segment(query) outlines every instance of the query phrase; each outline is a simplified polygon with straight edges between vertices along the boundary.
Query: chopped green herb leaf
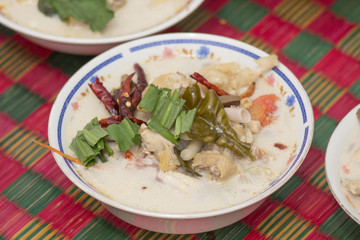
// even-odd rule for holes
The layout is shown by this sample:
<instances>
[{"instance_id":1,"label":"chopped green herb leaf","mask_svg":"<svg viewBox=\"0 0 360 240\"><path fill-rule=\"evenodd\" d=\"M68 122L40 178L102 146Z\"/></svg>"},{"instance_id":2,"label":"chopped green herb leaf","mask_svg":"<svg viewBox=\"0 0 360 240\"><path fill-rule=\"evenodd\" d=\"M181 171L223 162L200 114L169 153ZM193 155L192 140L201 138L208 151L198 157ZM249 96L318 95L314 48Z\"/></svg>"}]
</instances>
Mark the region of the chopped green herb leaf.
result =
<instances>
[{"instance_id":1,"label":"chopped green herb leaf","mask_svg":"<svg viewBox=\"0 0 360 240\"><path fill-rule=\"evenodd\" d=\"M118 124L112 124L106 128L111 138L116 141L118 145L121 152L125 152L130 149L133 145L139 145L140 143L140 135L138 132L138 128L137 124L128 119L125 119Z\"/></svg>"},{"instance_id":2,"label":"chopped green herb leaf","mask_svg":"<svg viewBox=\"0 0 360 240\"><path fill-rule=\"evenodd\" d=\"M96 157L98 157L103 161L105 161L105 157L102 152L105 148L105 152L110 156L114 153L109 147L105 140L108 134L105 130L101 128L97 118L94 118L85 126L83 130L78 131L76 137L72 141L70 145L70 149L73 150L78 158L86 167L94 165L96 161Z\"/></svg>"},{"instance_id":3,"label":"chopped green herb leaf","mask_svg":"<svg viewBox=\"0 0 360 240\"><path fill-rule=\"evenodd\" d=\"M108 6L106 0L48 0L39 0L38 5L39 10L47 16L51 16L55 14L58 14L62 21L68 21L70 17L76 20L87 23L92 31L102 31L108 22L114 17L114 13Z\"/></svg>"},{"instance_id":4,"label":"chopped green herb leaf","mask_svg":"<svg viewBox=\"0 0 360 240\"><path fill-rule=\"evenodd\" d=\"M148 123L148 128L153 131L157 132L165 138L172 142L172 143L177 144L181 141L180 140L175 138L171 133L162 126L161 125L160 123L153 119L149 119L151 120Z\"/></svg>"}]
</instances>

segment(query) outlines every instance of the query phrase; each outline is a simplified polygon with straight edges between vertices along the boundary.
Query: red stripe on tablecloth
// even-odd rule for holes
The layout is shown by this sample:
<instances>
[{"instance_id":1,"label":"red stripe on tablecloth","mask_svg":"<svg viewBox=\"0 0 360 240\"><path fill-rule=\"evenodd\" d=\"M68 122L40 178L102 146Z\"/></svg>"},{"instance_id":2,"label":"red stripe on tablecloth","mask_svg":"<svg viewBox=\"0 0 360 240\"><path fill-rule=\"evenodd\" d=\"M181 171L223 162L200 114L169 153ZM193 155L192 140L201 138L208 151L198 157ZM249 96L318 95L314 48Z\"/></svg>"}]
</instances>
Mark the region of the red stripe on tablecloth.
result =
<instances>
[{"instance_id":1,"label":"red stripe on tablecloth","mask_svg":"<svg viewBox=\"0 0 360 240\"><path fill-rule=\"evenodd\" d=\"M48 132L47 128L48 124L48 120L52 105L53 104L47 103L46 103L39 108L37 110L24 120L22 124L28 129L40 135L47 140Z\"/></svg>"},{"instance_id":2,"label":"red stripe on tablecloth","mask_svg":"<svg viewBox=\"0 0 360 240\"><path fill-rule=\"evenodd\" d=\"M0 73L0 94L1 94L9 88L13 83L10 79L1 72Z\"/></svg>"},{"instance_id":3,"label":"red stripe on tablecloth","mask_svg":"<svg viewBox=\"0 0 360 240\"><path fill-rule=\"evenodd\" d=\"M231 38L238 39L244 35L244 34L234 27L225 23L222 23L217 17L213 17L209 19L198 28L197 27L196 32L215 34L216 34L220 32L222 36L230 37Z\"/></svg>"},{"instance_id":4,"label":"red stripe on tablecloth","mask_svg":"<svg viewBox=\"0 0 360 240\"><path fill-rule=\"evenodd\" d=\"M258 208L251 214L242 220L245 223L255 228L265 219L278 207L279 207L279 202L273 201L271 201L271 198L267 198L262 205Z\"/></svg>"},{"instance_id":5,"label":"red stripe on tablecloth","mask_svg":"<svg viewBox=\"0 0 360 240\"><path fill-rule=\"evenodd\" d=\"M33 54L34 54L40 57L45 58L49 56L52 52L51 50L41 47L40 46L29 41L21 36L17 34L15 34L12 39L18 43L20 45L25 48Z\"/></svg>"},{"instance_id":6,"label":"red stripe on tablecloth","mask_svg":"<svg viewBox=\"0 0 360 240\"><path fill-rule=\"evenodd\" d=\"M314 121L315 121L322 115L321 111L318 107L314 106L312 106L314 117Z\"/></svg>"},{"instance_id":7,"label":"red stripe on tablecloth","mask_svg":"<svg viewBox=\"0 0 360 240\"><path fill-rule=\"evenodd\" d=\"M331 108L327 111L327 115L335 119L339 122L349 111L359 104L359 100L357 99L351 94L347 92L334 104L333 104Z\"/></svg>"},{"instance_id":8,"label":"red stripe on tablecloth","mask_svg":"<svg viewBox=\"0 0 360 240\"><path fill-rule=\"evenodd\" d=\"M0 153L0 166L2 166L2 170L0 172L0 193L10 185L19 177L26 171L21 164L13 160L12 160L6 156L1 152ZM1 118L0 121L1 123Z\"/></svg>"},{"instance_id":9,"label":"red stripe on tablecloth","mask_svg":"<svg viewBox=\"0 0 360 240\"><path fill-rule=\"evenodd\" d=\"M221 1L204 1L204 2L201 6L201 8L205 9L211 12L216 12L230 1L231 0L225 0Z\"/></svg>"},{"instance_id":10,"label":"red stripe on tablecloth","mask_svg":"<svg viewBox=\"0 0 360 240\"><path fill-rule=\"evenodd\" d=\"M294 75L298 78L301 78L307 71L307 69L298 64L298 62L290 60L286 57L281 54L281 52L279 52L278 55L279 61L283 63L286 67L290 69Z\"/></svg>"},{"instance_id":11,"label":"red stripe on tablecloth","mask_svg":"<svg viewBox=\"0 0 360 240\"><path fill-rule=\"evenodd\" d=\"M0 195L0 223L1 221L0 228L0 233L2 233L4 237L5 236L10 238L13 236L29 222L33 219L32 218L31 216L27 216L25 211L21 209L20 209L14 204L9 202Z\"/></svg>"},{"instance_id":12,"label":"red stripe on tablecloth","mask_svg":"<svg viewBox=\"0 0 360 240\"><path fill-rule=\"evenodd\" d=\"M69 197L64 194L61 194L56 198L41 211L36 217L43 219L48 222L51 222L53 227L60 231L64 235L70 238L74 237L81 230L95 218L93 213L83 208L81 204L75 203L73 199Z\"/></svg>"},{"instance_id":13,"label":"red stripe on tablecloth","mask_svg":"<svg viewBox=\"0 0 360 240\"><path fill-rule=\"evenodd\" d=\"M261 38L266 42L278 49L280 49L283 47L295 37L299 33L300 29L288 22L283 21L280 17L270 14L262 19L251 31L254 35Z\"/></svg>"},{"instance_id":14,"label":"red stripe on tablecloth","mask_svg":"<svg viewBox=\"0 0 360 240\"><path fill-rule=\"evenodd\" d=\"M296 174L300 174L302 178L307 179L315 173L323 165L325 157L324 153L319 149L313 148L315 147L310 147L309 151L305 159L301 165Z\"/></svg>"},{"instance_id":15,"label":"red stripe on tablecloth","mask_svg":"<svg viewBox=\"0 0 360 240\"><path fill-rule=\"evenodd\" d=\"M351 57L346 55L338 50L332 49L329 53L320 60L314 67L315 70L323 72L327 76L338 83L340 86L347 87L351 86L354 82L360 78L360 62L356 60Z\"/></svg>"},{"instance_id":16,"label":"red stripe on tablecloth","mask_svg":"<svg viewBox=\"0 0 360 240\"><path fill-rule=\"evenodd\" d=\"M335 16L332 12L328 11L325 11L317 17L307 28L310 31L316 34L320 35L327 40L331 42L335 43L348 33L348 32L354 25L342 19Z\"/></svg>"},{"instance_id":17,"label":"red stripe on tablecloth","mask_svg":"<svg viewBox=\"0 0 360 240\"><path fill-rule=\"evenodd\" d=\"M335 239L332 237L326 236L322 233L320 232L314 231L308 235L306 239L311 239L322 240L326 240Z\"/></svg>"},{"instance_id":18,"label":"red stripe on tablecloth","mask_svg":"<svg viewBox=\"0 0 360 240\"><path fill-rule=\"evenodd\" d=\"M32 171L39 173L43 176L49 181L56 186L58 186L64 190L68 188L72 185L72 182L65 176L56 163L50 151L46 154L40 159L32 166Z\"/></svg>"},{"instance_id":19,"label":"red stripe on tablecloth","mask_svg":"<svg viewBox=\"0 0 360 240\"><path fill-rule=\"evenodd\" d=\"M0 120L1 124L0 129L0 139L12 130L18 125L11 117L4 113L0 113Z\"/></svg>"},{"instance_id":20,"label":"red stripe on tablecloth","mask_svg":"<svg viewBox=\"0 0 360 240\"><path fill-rule=\"evenodd\" d=\"M9 37L7 36L5 36L1 35L1 32L0 34L0 44L1 44L5 41L7 41Z\"/></svg>"},{"instance_id":21,"label":"red stripe on tablecloth","mask_svg":"<svg viewBox=\"0 0 360 240\"><path fill-rule=\"evenodd\" d=\"M297 211L299 215L308 220L313 224L320 226L335 210L339 207L336 201L331 194L328 194L319 190L314 186L307 182L302 182L282 203L286 205Z\"/></svg>"},{"instance_id":22,"label":"red stripe on tablecloth","mask_svg":"<svg viewBox=\"0 0 360 240\"><path fill-rule=\"evenodd\" d=\"M41 63L35 67L24 76L21 78L20 82L33 92L39 95L44 98L49 100L53 99L62 87L66 82L68 80L69 76L59 70L45 64Z\"/></svg>"}]
</instances>

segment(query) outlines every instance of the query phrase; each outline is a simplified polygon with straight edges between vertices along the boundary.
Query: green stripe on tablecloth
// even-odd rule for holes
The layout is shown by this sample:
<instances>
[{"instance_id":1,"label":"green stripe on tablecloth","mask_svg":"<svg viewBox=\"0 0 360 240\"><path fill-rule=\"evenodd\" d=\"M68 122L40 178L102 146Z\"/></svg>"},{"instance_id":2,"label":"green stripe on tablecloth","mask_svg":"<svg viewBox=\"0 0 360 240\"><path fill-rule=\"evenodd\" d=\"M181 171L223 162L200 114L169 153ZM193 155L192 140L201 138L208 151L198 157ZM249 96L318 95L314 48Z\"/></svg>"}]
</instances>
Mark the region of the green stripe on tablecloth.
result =
<instances>
[{"instance_id":1,"label":"green stripe on tablecloth","mask_svg":"<svg viewBox=\"0 0 360 240\"><path fill-rule=\"evenodd\" d=\"M240 221L237 222L227 227L222 228L215 231L214 232L217 240L218 239L240 239L244 238L247 234L251 232L252 228L247 224L244 223Z\"/></svg>"},{"instance_id":2,"label":"green stripe on tablecloth","mask_svg":"<svg viewBox=\"0 0 360 240\"><path fill-rule=\"evenodd\" d=\"M313 140L313 145L318 148L322 149L325 152L327 145L332 133L336 127L337 126L337 122L333 119L326 116L327 115L323 115L319 117L315 123L314 133Z\"/></svg>"},{"instance_id":3,"label":"green stripe on tablecloth","mask_svg":"<svg viewBox=\"0 0 360 240\"><path fill-rule=\"evenodd\" d=\"M38 219L34 218L17 232L12 238L13 239L34 239L38 240L43 239L65 239L65 237L58 233L56 230L52 229L51 225L43 222Z\"/></svg>"},{"instance_id":4,"label":"green stripe on tablecloth","mask_svg":"<svg viewBox=\"0 0 360 240\"><path fill-rule=\"evenodd\" d=\"M298 61L302 65L308 68L313 66L327 53L331 50L333 46L328 42L322 39L318 36L305 31L301 32L293 39L283 49L284 54L290 58L290 59Z\"/></svg>"},{"instance_id":5,"label":"green stripe on tablecloth","mask_svg":"<svg viewBox=\"0 0 360 240\"><path fill-rule=\"evenodd\" d=\"M359 79L347 90L352 93L355 97L360 98L360 79Z\"/></svg>"},{"instance_id":6,"label":"green stripe on tablecloth","mask_svg":"<svg viewBox=\"0 0 360 240\"><path fill-rule=\"evenodd\" d=\"M18 121L22 121L26 118L38 108L46 101L39 96L32 93L24 87L18 84L13 84L15 85L10 86L7 90L0 95L0 111L8 113L12 118Z\"/></svg>"},{"instance_id":7,"label":"green stripe on tablecloth","mask_svg":"<svg viewBox=\"0 0 360 240\"><path fill-rule=\"evenodd\" d=\"M65 192L66 194L74 199L75 202L79 202L85 207L96 215L102 211L103 211L104 208L101 202L90 196L74 185L71 185Z\"/></svg>"},{"instance_id":8,"label":"green stripe on tablecloth","mask_svg":"<svg viewBox=\"0 0 360 240\"><path fill-rule=\"evenodd\" d=\"M274 12L286 21L290 22L298 26L303 28L307 26L322 12L322 8L316 3L312 1L306 0L285 0L277 6Z\"/></svg>"},{"instance_id":9,"label":"green stripe on tablecloth","mask_svg":"<svg viewBox=\"0 0 360 240\"><path fill-rule=\"evenodd\" d=\"M348 54L352 56L357 59L360 59L360 26L355 26L357 27L352 28L341 40L337 45L339 49Z\"/></svg>"},{"instance_id":10,"label":"green stripe on tablecloth","mask_svg":"<svg viewBox=\"0 0 360 240\"><path fill-rule=\"evenodd\" d=\"M319 227L319 231L323 232L327 235L334 236L335 238L346 239L360 239L360 236L359 225L353 220L339 207L332 215L325 220L323 224Z\"/></svg>"},{"instance_id":11,"label":"green stripe on tablecloth","mask_svg":"<svg viewBox=\"0 0 360 240\"><path fill-rule=\"evenodd\" d=\"M0 24L0 31L1 35L3 35L7 37L8 37L12 36L15 32L4 26Z\"/></svg>"},{"instance_id":12,"label":"green stripe on tablecloth","mask_svg":"<svg viewBox=\"0 0 360 240\"><path fill-rule=\"evenodd\" d=\"M37 56L33 54L27 49L16 41L10 40L0 45L0 70L6 75L10 77L13 81L17 81L19 79L39 63L42 59Z\"/></svg>"},{"instance_id":13,"label":"green stripe on tablecloth","mask_svg":"<svg viewBox=\"0 0 360 240\"><path fill-rule=\"evenodd\" d=\"M177 24L176 27L186 32L191 32L198 28L199 26L205 22L211 17L210 13L200 8L197 10L184 20Z\"/></svg>"},{"instance_id":14,"label":"green stripe on tablecloth","mask_svg":"<svg viewBox=\"0 0 360 240\"><path fill-rule=\"evenodd\" d=\"M17 127L2 139L0 139L0 148L4 152L9 156L10 156L14 159L19 160L23 165L28 167L32 165L43 156L48 152L48 150L38 145L32 141L33 139L41 141L38 136L33 133L26 130L21 127Z\"/></svg>"},{"instance_id":15,"label":"green stripe on tablecloth","mask_svg":"<svg viewBox=\"0 0 360 240\"><path fill-rule=\"evenodd\" d=\"M333 11L338 15L345 18L346 19L355 23L360 23L360 6L359 1L355 0L343 0L339 1L334 1L330 8Z\"/></svg>"},{"instance_id":16,"label":"green stripe on tablecloth","mask_svg":"<svg viewBox=\"0 0 360 240\"><path fill-rule=\"evenodd\" d=\"M34 173L30 171L27 171L17 179L2 192L10 201L14 201L23 208L34 215L38 214L44 208L59 195L62 191L56 187L55 187L49 182L41 178L41 176Z\"/></svg>"},{"instance_id":17,"label":"green stripe on tablecloth","mask_svg":"<svg viewBox=\"0 0 360 240\"><path fill-rule=\"evenodd\" d=\"M122 230L115 227L106 221L102 219L95 218L94 220L93 220L78 233L77 233L73 239L90 239L94 240L99 239L97 240L110 239L129 239L130 237L125 234Z\"/></svg>"},{"instance_id":18,"label":"green stripe on tablecloth","mask_svg":"<svg viewBox=\"0 0 360 240\"><path fill-rule=\"evenodd\" d=\"M82 66L93 58L93 56L80 56L61 53L57 52L53 52L45 61L47 63L53 66L53 67L61 69L65 74L72 75Z\"/></svg>"},{"instance_id":19,"label":"green stripe on tablecloth","mask_svg":"<svg viewBox=\"0 0 360 240\"><path fill-rule=\"evenodd\" d=\"M221 18L225 19L231 24L242 30L246 31L249 30L263 18L268 12L268 10L253 2L246 0L233 0L228 3L221 9L218 11L217 15Z\"/></svg>"},{"instance_id":20,"label":"green stripe on tablecloth","mask_svg":"<svg viewBox=\"0 0 360 240\"><path fill-rule=\"evenodd\" d=\"M282 201L298 187L303 181L298 175L295 175L287 181L284 186L271 195L272 198L277 200Z\"/></svg>"},{"instance_id":21,"label":"green stripe on tablecloth","mask_svg":"<svg viewBox=\"0 0 360 240\"><path fill-rule=\"evenodd\" d=\"M257 228L259 232L272 238L279 239L298 239L302 236L304 237L310 234L314 230L312 226L306 220L299 217L291 211L285 206L280 206L272 212L268 217L259 224Z\"/></svg>"},{"instance_id":22,"label":"green stripe on tablecloth","mask_svg":"<svg viewBox=\"0 0 360 240\"><path fill-rule=\"evenodd\" d=\"M332 81L326 78L326 76L320 73L309 70L300 80L301 81L309 97L312 104L316 106L323 111L330 107L334 101L341 97L344 90L340 88Z\"/></svg>"},{"instance_id":23,"label":"green stripe on tablecloth","mask_svg":"<svg viewBox=\"0 0 360 240\"><path fill-rule=\"evenodd\" d=\"M325 169L323 165L322 167L317 170L309 179L309 181L311 184L324 191L327 190L325 191L329 192L327 181L325 173Z\"/></svg>"},{"instance_id":24,"label":"green stripe on tablecloth","mask_svg":"<svg viewBox=\"0 0 360 240\"><path fill-rule=\"evenodd\" d=\"M274 49L270 47L267 43L262 40L261 39L251 35L252 34L245 34L241 39L241 41L245 42L262 50L269 54L274 53Z\"/></svg>"}]
</instances>

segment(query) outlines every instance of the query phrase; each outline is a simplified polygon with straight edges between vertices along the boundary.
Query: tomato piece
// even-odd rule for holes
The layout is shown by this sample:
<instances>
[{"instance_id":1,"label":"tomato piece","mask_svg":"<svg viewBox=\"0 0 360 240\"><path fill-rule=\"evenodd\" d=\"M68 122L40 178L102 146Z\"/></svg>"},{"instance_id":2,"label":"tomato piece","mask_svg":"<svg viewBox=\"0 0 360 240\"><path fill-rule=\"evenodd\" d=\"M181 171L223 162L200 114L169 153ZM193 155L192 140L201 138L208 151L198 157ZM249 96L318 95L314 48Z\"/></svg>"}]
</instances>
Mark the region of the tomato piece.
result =
<instances>
[{"instance_id":1,"label":"tomato piece","mask_svg":"<svg viewBox=\"0 0 360 240\"><path fill-rule=\"evenodd\" d=\"M266 94L268 95L264 95L260 96L254 100L253 99L252 105L249 110L252 120L256 120L260 121L260 122L263 127L271 123L274 118L272 114L277 110L276 102L279 98L274 94Z\"/></svg>"}]
</instances>

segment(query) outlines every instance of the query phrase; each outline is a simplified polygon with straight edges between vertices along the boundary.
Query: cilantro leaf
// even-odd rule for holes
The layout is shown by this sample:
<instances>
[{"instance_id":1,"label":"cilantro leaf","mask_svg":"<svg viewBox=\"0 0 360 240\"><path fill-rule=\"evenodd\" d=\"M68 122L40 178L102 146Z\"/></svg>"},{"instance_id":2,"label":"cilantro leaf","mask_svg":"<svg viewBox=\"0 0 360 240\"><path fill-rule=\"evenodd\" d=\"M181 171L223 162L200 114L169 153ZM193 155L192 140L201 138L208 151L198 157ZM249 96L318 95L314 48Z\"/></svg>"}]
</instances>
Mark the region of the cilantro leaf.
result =
<instances>
[{"instance_id":1,"label":"cilantro leaf","mask_svg":"<svg viewBox=\"0 0 360 240\"><path fill-rule=\"evenodd\" d=\"M46 15L51 16L57 13L62 21L68 21L70 17L76 20L87 23L92 31L102 31L105 27L108 22L114 17L114 13L108 6L106 0L39 0L38 5L39 10Z\"/></svg>"}]
</instances>

